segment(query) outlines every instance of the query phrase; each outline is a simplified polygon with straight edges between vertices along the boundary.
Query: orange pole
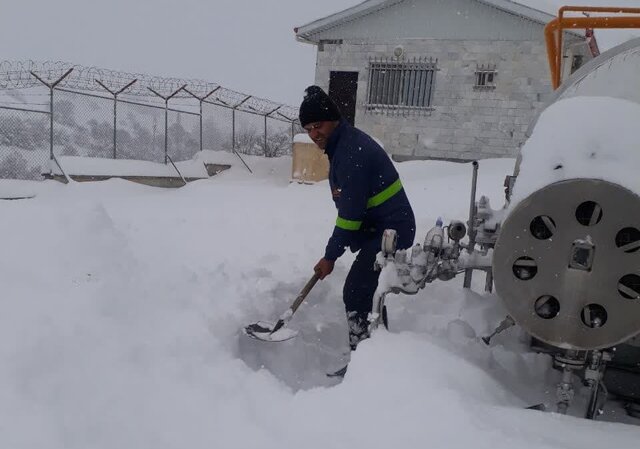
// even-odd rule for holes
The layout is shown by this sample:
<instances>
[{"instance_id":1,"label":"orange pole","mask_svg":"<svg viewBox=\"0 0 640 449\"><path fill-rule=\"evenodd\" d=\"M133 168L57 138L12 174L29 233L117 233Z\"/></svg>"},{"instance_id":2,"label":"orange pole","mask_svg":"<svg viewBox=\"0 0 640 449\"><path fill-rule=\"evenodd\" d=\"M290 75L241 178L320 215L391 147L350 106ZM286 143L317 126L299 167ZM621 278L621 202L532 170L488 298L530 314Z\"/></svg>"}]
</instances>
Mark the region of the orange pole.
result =
<instances>
[{"instance_id":1,"label":"orange pole","mask_svg":"<svg viewBox=\"0 0 640 449\"><path fill-rule=\"evenodd\" d=\"M630 7L602 7L580 6L562 6L559 11L582 12L617 13L640 13L640 8Z\"/></svg>"},{"instance_id":2,"label":"orange pole","mask_svg":"<svg viewBox=\"0 0 640 449\"><path fill-rule=\"evenodd\" d=\"M557 89L561 82L562 59L563 53L563 33L565 29L588 28L623 29L624 28L640 28L640 16L606 17L564 17L565 12L631 13L636 14L640 14L640 8L619 7L593 7L565 6L559 9L558 17L547 24L544 31L551 74L552 88Z\"/></svg>"},{"instance_id":3,"label":"orange pole","mask_svg":"<svg viewBox=\"0 0 640 449\"><path fill-rule=\"evenodd\" d=\"M562 67L564 48L563 38L564 36L564 17L563 15L565 11L560 7L558 15L558 23L559 27L556 33L556 78L557 86L559 86L561 82L562 72ZM554 87L555 90L557 87Z\"/></svg>"},{"instance_id":4,"label":"orange pole","mask_svg":"<svg viewBox=\"0 0 640 449\"><path fill-rule=\"evenodd\" d=\"M586 28L620 29L623 28L640 28L640 16L637 17L565 17L560 22L561 28L565 29Z\"/></svg>"},{"instance_id":5,"label":"orange pole","mask_svg":"<svg viewBox=\"0 0 640 449\"><path fill-rule=\"evenodd\" d=\"M547 52L548 62L551 74L551 80L554 91L560 85L556 81L556 74L560 72L557 70L556 47L556 34L559 27L559 18L554 19L546 25L544 30Z\"/></svg>"}]
</instances>

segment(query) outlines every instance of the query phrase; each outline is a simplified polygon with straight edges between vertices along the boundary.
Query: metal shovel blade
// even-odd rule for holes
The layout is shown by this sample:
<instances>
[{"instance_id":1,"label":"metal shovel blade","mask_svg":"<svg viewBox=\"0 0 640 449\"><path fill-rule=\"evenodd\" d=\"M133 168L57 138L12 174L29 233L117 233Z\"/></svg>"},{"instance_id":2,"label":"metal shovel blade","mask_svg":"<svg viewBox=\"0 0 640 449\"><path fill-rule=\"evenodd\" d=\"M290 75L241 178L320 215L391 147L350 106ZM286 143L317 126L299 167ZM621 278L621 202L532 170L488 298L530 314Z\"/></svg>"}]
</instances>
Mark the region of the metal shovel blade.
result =
<instances>
[{"instance_id":1,"label":"metal shovel blade","mask_svg":"<svg viewBox=\"0 0 640 449\"><path fill-rule=\"evenodd\" d=\"M297 336L298 332L289 328L283 327L274 332L275 323L271 323L263 321L259 321L243 328L244 333L251 338L262 341L269 342L282 342L293 338Z\"/></svg>"}]
</instances>

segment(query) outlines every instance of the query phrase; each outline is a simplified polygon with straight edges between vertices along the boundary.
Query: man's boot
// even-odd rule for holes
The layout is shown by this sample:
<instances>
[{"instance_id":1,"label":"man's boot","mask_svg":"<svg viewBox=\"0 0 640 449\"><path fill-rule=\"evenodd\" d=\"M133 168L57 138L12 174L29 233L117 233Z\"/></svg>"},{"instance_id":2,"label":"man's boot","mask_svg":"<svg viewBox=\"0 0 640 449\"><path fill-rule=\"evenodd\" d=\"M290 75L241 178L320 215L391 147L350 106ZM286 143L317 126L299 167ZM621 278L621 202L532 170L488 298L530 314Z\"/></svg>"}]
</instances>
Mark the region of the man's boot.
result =
<instances>
[{"instance_id":1,"label":"man's boot","mask_svg":"<svg viewBox=\"0 0 640 449\"><path fill-rule=\"evenodd\" d=\"M358 344L363 340L369 338L369 323L366 317L360 313L351 311L347 313L347 318L349 337L350 350L355 351Z\"/></svg>"},{"instance_id":2,"label":"man's boot","mask_svg":"<svg viewBox=\"0 0 640 449\"><path fill-rule=\"evenodd\" d=\"M359 343L363 340L369 338L369 323L366 317L359 313L354 311L347 313L347 320L349 336L349 343L351 351L355 351ZM347 371L348 365L345 366L334 372L327 374L328 377L344 377Z\"/></svg>"}]
</instances>

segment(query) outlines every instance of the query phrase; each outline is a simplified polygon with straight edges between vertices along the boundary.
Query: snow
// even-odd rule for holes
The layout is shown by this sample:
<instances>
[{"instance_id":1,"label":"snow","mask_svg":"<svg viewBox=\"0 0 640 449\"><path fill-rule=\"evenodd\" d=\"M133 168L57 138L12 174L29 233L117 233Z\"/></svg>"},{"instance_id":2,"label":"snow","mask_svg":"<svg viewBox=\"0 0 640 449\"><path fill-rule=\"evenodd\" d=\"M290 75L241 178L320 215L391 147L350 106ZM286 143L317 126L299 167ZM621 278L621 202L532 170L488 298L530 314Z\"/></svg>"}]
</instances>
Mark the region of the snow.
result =
<instances>
[{"instance_id":1,"label":"snow","mask_svg":"<svg viewBox=\"0 0 640 449\"><path fill-rule=\"evenodd\" d=\"M208 174L203 163L195 160L175 162L178 172L171 163L163 164L149 161L85 157L73 156L62 156L57 159L62 168L67 175L110 176L138 176L161 177L176 177L181 175L188 178L207 178ZM62 174L58 165L55 161L51 160L49 164L51 172L58 175Z\"/></svg>"},{"instance_id":2,"label":"snow","mask_svg":"<svg viewBox=\"0 0 640 449\"><path fill-rule=\"evenodd\" d=\"M21 199L35 197L39 191L43 189L43 183L33 181L19 180L10 180L0 179L0 198L5 199Z\"/></svg>"},{"instance_id":3,"label":"snow","mask_svg":"<svg viewBox=\"0 0 640 449\"><path fill-rule=\"evenodd\" d=\"M640 427L526 410L522 407L540 402L552 403L557 375L546 356L531 353L517 327L498 335L489 348L480 341L507 314L496 295L482 293L483 276L476 273L473 292L462 289L462 280L434 283L414 296L388 295L391 331L379 330L353 354L345 380L329 379L324 373L340 368L347 359L347 336L340 290L354 255L343 255L331 276L317 284L287 326L301 333L294 339L279 344L254 341L242 334L241 328L260 319L274 321L290 306L322 255L336 215L326 181L311 185L289 183L291 158L245 157L255 174L249 173L236 156L205 151L198 159L229 160L233 167L208 180L198 180L176 190L154 188L116 179L92 183L40 183L34 199L0 202L2 249L0 260L0 395L0 448L150 448L366 448L411 447L493 449L637 447ZM438 161L398 163L397 167L417 216L419 241L438 218L467 220L472 165ZM513 172L513 159L480 160L478 193L488 195L494 204L502 204L504 176Z\"/></svg>"},{"instance_id":4,"label":"snow","mask_svg":"<svg viewBox=\"0 0 640 449\"><path fill-rule=\"evenodd\" d=\"M294 138L293 142L296 143L309 143L309 144L313 143L313 140L305 133L299 133L294 136Z\"/></svg>"},{"instance_id":5,"label":"snow","mask_svg":"<svg viewBox=\"0 0 640 449\"><path fill-rule=\"evenodd\" d=\"M584 177L604 180L620 185L640 195L640 180L634 167L640 167L640 154L637 150L636 130L640 119L640 104L616 98L604 97L573 97L556 102L545 110L540 116L531 136L521 150L522 160L511 203L513 207L536 190L553 182Z\"/></svg>"}]
</instances>

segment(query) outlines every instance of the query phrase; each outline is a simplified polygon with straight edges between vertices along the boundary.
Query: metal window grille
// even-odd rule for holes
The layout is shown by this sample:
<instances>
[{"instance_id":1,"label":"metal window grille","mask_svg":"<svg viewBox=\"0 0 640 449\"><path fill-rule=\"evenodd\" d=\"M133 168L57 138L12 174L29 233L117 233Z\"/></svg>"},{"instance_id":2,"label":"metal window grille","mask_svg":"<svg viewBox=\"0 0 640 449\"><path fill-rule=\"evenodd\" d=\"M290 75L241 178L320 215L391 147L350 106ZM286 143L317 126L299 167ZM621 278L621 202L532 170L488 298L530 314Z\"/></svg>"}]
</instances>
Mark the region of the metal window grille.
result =
<instances>
[{"instance_id":1,"label":"metal window grille","mask_svg":"<svg viewBox=\"0 0 640 449\"><path fill-rule=\"evenodd\" d=\"M437 59L429 58L415 58L411 61L405 61L373 59L369 63L369 87L368 100L366 107L370 110L431 110L435 83L435 74L437 70Z\"/></svg>"},{"instance_id":2,"label":"metal window grille","mask_svg":"<svg viewBox=\"0 0 640 449\"><path fill-rule=\"evenodd\" d=\"M482 89L493 89L496 87L497 75L496 65L481 65L476 68L475 74L475 88Z\"/></svg>"}]
</instances>

